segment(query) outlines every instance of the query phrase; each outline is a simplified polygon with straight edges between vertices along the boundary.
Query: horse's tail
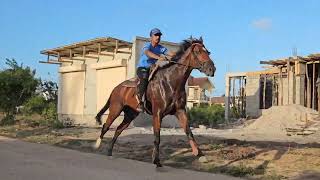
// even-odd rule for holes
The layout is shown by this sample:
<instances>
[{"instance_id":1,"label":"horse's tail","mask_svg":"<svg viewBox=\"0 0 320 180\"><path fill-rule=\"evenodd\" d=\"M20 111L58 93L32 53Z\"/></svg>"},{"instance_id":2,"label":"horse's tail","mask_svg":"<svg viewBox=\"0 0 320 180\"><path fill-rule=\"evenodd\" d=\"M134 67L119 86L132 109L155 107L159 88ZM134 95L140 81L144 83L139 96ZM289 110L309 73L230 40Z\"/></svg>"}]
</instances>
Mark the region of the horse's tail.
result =
<instances>
[{"instance_id":1,"label":"horse's tail","mask_svg":"<svg viewBox=\"0 0 320 180\"><path fill-rule=\"evenodd\" d=\"M103 107L96 116L95 118L97 122L97 124L98 122L100 126L102 124L101 119L101 117L104 113L110 106L110 98L109 98L105 105Z\"/></svg>"}]
</instances>

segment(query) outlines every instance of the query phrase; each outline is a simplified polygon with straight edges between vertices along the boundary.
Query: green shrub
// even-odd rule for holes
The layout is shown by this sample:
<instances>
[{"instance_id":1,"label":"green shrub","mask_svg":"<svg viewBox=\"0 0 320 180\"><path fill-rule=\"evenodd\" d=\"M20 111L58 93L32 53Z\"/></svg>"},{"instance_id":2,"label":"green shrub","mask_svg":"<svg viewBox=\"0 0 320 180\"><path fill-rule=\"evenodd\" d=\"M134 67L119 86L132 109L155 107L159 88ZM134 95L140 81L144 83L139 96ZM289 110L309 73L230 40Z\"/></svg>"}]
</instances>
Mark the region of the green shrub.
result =
<instances>
[{"instance_id":1,"label":"green shrub","mask_svg":"<svg viewBox=\"0 0 320 180\"><path fill-rule=\"evenodd\" d=\"M46 107L42 113L42 115L44 119L43 124L41 124L49 127L58 128L62 128L64 127L62 122L58 120L56 104L52 102L50 102L47 107Z\"/></svg>"},{"instance_id":2,"label":"green shrub","mask_svg":"<svg viewBox=\"0 0 320 180\"><path fill-rule=\"evenodd\" d=\"M8 66L3 69L0 69L0 110L6 114L6 117L2 120L2 124L14 123L15 116L17 112L15 107L18 107L25 103L27 99L33 96L37 87L39 83L39 79L34 76L36 72L27 66L20 65L13 59L6 59L5 64Z\"/></svg>"},{"instance_id":3,"label":"green shrub","mask_svg":"<svg viewBox=\"0 0 320 180\"><path fill-rule=\"evenodd\" d=\"M10 115L6 115L2 120L1 118L0 124L1 126L6 125L13 125L15 122L15 116L11 114L8 114Z\"/></svg>"},{"instance_id":4,"label":"green shrub","mask_svg":"<svg viewBox=\"0 0 320 180\"><path fill-rule=\"evenodd\" d=\"M44 111L45 107L46 109L47 103L43 96L34 96L27 100L27 101L24 105L22 110L23 114L28 115L35 114L40 114Z\"/></svg>"},{"instance_id":5,"label":"green shrub","mask_svg":"<svg viewBox=\"0 0 320 180\"><path fill-rule=\"evenodd\" d=\"M224 107L221 105L215 104L217 105L208 106L204 106L194 107L189 110L188 111L189 122L192 126L196 126L202 124L202 125L206 125L211 127L215 126L220 123L223 123L224 121Z\"/></svg>"}]
</instances>

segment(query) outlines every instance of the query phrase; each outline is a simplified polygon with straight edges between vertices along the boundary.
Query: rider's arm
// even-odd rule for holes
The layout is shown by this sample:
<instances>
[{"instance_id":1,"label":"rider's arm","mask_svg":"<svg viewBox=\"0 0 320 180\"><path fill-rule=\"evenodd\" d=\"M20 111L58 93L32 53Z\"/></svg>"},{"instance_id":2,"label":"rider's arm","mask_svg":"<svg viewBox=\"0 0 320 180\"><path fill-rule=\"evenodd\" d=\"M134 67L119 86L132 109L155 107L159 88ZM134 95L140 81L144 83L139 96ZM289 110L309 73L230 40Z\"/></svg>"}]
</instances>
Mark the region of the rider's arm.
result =
<instances>
[{"instance_id":1,"label":"rider's arm","mask_svg":"<svg viewBox=\"0 0 320 180\"><path fill-rule=\"evenodd\" d=\"M159 60L165 60L165 58L154 53L149 50L145 50L144 53L150 58L156 59Z\"/></svg>"},{"instance_id":2,"label":"rider's arm","mask_svg":"<svg viewBox=\"0 0 320 180\"><path fill-rule=\"evenodd\" d=\"M176 52L170 51L169 50L166 54L166 56L169 56L171 58L176 55Z\"/></svg>"}]
</instances>

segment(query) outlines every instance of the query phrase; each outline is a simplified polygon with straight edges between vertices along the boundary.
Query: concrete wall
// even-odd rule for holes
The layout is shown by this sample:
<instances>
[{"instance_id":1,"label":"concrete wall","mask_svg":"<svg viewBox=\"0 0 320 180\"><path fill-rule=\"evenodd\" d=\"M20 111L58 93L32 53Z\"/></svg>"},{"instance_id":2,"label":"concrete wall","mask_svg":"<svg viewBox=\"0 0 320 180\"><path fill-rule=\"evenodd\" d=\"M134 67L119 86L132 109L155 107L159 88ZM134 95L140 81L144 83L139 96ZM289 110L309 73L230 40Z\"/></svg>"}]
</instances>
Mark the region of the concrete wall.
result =
<instances>
[{"instance_id":1,"label":"concrete wall","mask_svg":"<svg viewBox=\"0 0 320 180\"><path fill-rule=\"evenodd\" d=\"M247 116L251 117L253 118L258 117L261 115L260 104L260 86L259 88L260 76L258 75L254 76L247 76L246 83L246 112Z\"/></svg>"},{"instance_id":2,"label":"concrete wall","mask_svg":"<svg viewBox=\"0 0 320 180\"><path fill-rule=\"evenodd\" d=\"M106 102L113 88L126 79L127 65L128 59L124 58L130 58L130 54L124 53L117 53L114 57L110 56L100 56L99 60L90 58L85 58L85 64L81 61L74 61L74 63L63 63L59 70L59 77L58 114L58 118L63 121L78 125L92 126L96 123L94 118L97 113ZM120 117L115 123L115 125L120 124L122 117ZM127 51L129 48L121 48L120 51ZM103 116L104 120L107 117Z\"/></svg>"}]
</instances>

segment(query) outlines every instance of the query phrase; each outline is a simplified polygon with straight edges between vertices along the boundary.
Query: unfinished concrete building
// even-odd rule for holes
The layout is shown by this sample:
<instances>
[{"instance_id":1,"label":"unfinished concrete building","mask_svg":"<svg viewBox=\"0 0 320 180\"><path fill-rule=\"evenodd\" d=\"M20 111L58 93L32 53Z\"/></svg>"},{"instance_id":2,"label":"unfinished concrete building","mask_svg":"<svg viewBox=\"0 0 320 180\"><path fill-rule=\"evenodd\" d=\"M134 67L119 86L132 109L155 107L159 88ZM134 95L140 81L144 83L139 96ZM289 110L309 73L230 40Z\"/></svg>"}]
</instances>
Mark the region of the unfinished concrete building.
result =
<instances>
[{"instance_id":1,"label":"unfinished concrete building","mask_svg":"<svg viewBox=\"0 0 320 180\"><path fill-rule=\"evenodd\" d=\"M59 65L58 73L59 71L58 110L58 116L59 120L73 124L86 125L90 126L95 124L95 116L107 100L114 87L123 81L135 77L137 64L140 56L141 50L145 42L149 41L149 38L139 37L135 37L133 42L129 42L111 37L102 37L75 43L41 51L42 54L47 56L47 60L39 63L54 64ZM170 50L175 51L179 48L179 44L170 42L162 41L161 43ZM122 122L122 114L114 124L116 125ZM108 110L102 118L104 119L108 114Z\"/></svg>"},{"instance_id":2,"label":"unfinished concrete building","mask_svg":"<svg viewBox=\"0 0 320 180\"><path fill-rule=\"evenodd\" d=\"M298 56L266 61L260 61L260 64L267 65L266 70L254 72L234 73L228 73L226 76L226 93L225 100L226 108L225 115L226 119L235 118L255 118L260 116L263 109L267 109L273 106L277 106L293 104L298 104L319 111L320 109L320 72L319 74L320 68L320 54L312 54L304 57Z\"/></svg>"}]
</instances>

